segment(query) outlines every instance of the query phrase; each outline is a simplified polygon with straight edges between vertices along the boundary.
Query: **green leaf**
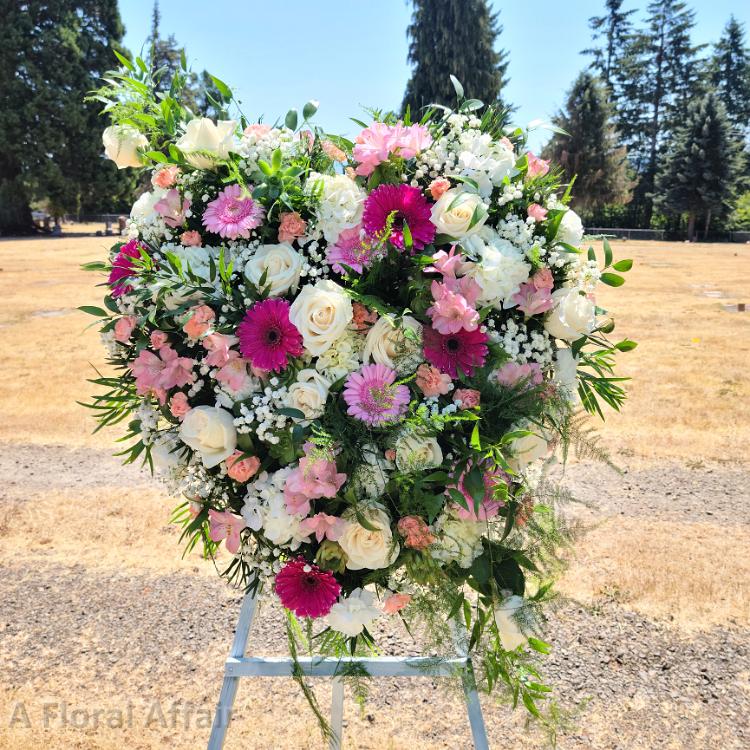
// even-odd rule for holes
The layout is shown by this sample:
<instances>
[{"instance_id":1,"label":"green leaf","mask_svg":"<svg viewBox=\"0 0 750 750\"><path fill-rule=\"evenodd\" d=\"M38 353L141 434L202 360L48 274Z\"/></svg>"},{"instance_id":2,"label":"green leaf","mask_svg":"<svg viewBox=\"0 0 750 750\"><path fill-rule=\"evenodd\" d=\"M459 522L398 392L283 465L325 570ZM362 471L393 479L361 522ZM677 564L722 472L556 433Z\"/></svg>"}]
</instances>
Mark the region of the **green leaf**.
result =
<instances>
[{"instance_id":1,"label":"green leaf","mask_svg":"<svg viewBox=\"0 0 750 750\"><path fill-rule=\"evenodd\" d=\"M478 509L485 496L486 489L484 483L482 472L478 466L474 466L464 477L464 487L474 501L475 511Z\"/></svg>"},{"instance_id":2,"label":"green leaf","mask_svg":"<svg viewBox=\"0 0 750 750\"><path fill-rule=\"evenodd\" d=\"M413 240L411 231L408 225L405 221L403 224L402 233L405 251L410 254L413 246Z\"/></svg>"},{"instance_id":3,"label":"green leaf","mask_svg":"<svg viewBox=\"0 0 750 750\"><path fill-rule=\"evenodd\" d=\"M637 342L626 339L614 345L614 348L622 352L631 351L637 347Z\"/></svg>"},{"instance_id":4,"label":"green leaf","mask_svg":"<svg viewBox=\"0 0 750 750\"><path fill-rule=\"evenodd\" d=\"M450 79L455 91L458 98L464 98L464 89L462 85L458 79L454 75L450 74Z\"/></svg>"},{"instance_id":5,"label":"green leaf","mask_svg":"<svg viewBox=\"0 0 750 750\"><path fill-rule=\"evenodd\" d=\"M613 287L617 287L621 286L625 283L625 279L617 274L607 272L602 274L600 278L601 282L608 285Z\"/></svg>"},{"instance_id":6,"label":"green leaf","mask_svg":"<svg viewBox=\"0 0 750 750\"><path fill-rule=\"evenodd\" d=\"M305 415L302 411L295 408L288 407L284 407L277 410L277 413L286 416L293 418L300 419L305 419Z\"/></svg>"},{"instance_id":7,"label":"green leaf","mask_svg":"<svg viewBox=\"0 0 750 750\"><path fill-rule=\"evenodd\" d=\"M633 263L633 259L624 259L619 261L612 266L615 271L622 272L626 272L632 269Z\"/></svg>"},{"instance_id":8,"label":"green leaf","mask_svg":"<svg viewBox=\"0 0 750 750\"><path fill-rule=\"evenodd\" d=\"M470 446L477 451L481 450L481 442L479 434L479 422L476 422L472 431L470 439Z\"/></svg>"},{"instance_id":9,"label":"green leaf","mask_svg":"<svg viewBox=\"0 0 750 750\"><path fill-rule=\"evenodd\" d=\"M108 313L100 307L86 305L76 308L83 312L96 317L108 317Z\"/></svg>"},{"instance_id":10,"label":"green leaf","mask_svg":"<svg viewBox=\"0 0 750 750\"><path fill-rule=\"evenodd\" d=\"M530 647L534 650L540 653L545 654L549 654L551 651L551 646L545 642L533 637L528 637L527 641Z\"/></svg>"},{"instance_id":11,"label":"green leaf","mask_svg":"<svg viewBox=\"0 0 750 750\"><path fill-rule=\"evenodd\" d=\"M185 49L183 48L180 52L180 64L181 68L183 71L187 71L187 66Z\"/></svg>"},{"instance_id":12,"label":"green leaf","mask_svg":"<svg viewBox=\"0 0 750 750\"><path fill-rule=\"evenodd\" d=\"M224 99L231 100L232 96L232 92L226 83L214 76L209 74L212 81L214 85Z\"/></svg>"},{"instance_id":13,"label":"green leaf","mask_svg":"<svg viewBox=\"0 0 750 750\"><path fill-rule=\"evenodd\" d=\"M476 558L472 564L469 572L481 586L486 585L489 581L491 573L491 567L489 557L484 553Z\"/></svg>"},{"instance_id":14,"label":"green leaf","mask_svg":"<svg viewBox=\"0 0 750 750\"><path fill-rule=\"evenodd\" d=\"M272 168L274 174L280 169L282 160L282 156L281 149L277 147L274 151L272 155Z\"/></svg>"},{"instance_id":15,"label":"green leaf","mask_svg":"<svg viewBox=\"0 0 750 750\"><path fill-rule=\"evenodd\" d=\"M113 49L114 54L123 66L127 69L131 71L135 71L135 67L131 61L117 51Z\"/></svg>"},{"instance_id":16,"label":"green leaf","mask_svg":"<svg viewBox=\"0 0 750 750\"><path fill-rule=\"evenodd\" d=\"M612 250L608 240L605 237L603 240L603 245L605 260L605 268L607 268L612 264L613 256Z\"/></svg>"},{"instance_id":17,"label":"green leaf","mask_svg":"<svg viewBox=\"0 0 750 750\"><path fill-rule=\"evenodd\" d=\"M320 102L316 100L309 100L304 106L302 111L304 120L308 120L313 117L318 110Z\"/></svg>"},{"instance_id":18,"label":"green leaf","mask_svg":"<svg viewBox=\"0 0 750 750\"><path fill-rule=\"evenodd\" d=\"M149 151L145 153L145 156L155 162L160 163L168 163L168 159L166 155L159 151Z\"/></svg>"},{"instance_id":19,"label":"green leaf","mask_svg":"<svg viewBox=\"0 0 750 750\"><path fill-rule=\"evenodd\" d=\"M290 109L287 113L285 117L285 126L289 129L293 131L297 130L298 118L298 113L296 109Z\"/></svg>"},{"instance_id":20,"label":"green leaf","mask_svg":"<svg viewBox=\"0 0 750 750\"><path fill-rule=\"evenodd\" d=\"M462 112L469 111L474 111L483 107L484 103L480 100L476 99L469 99L462 103L461 108L460 108Z\"/></svg>"},{"instance_id":21,"label":"green leaf","mask_svg":"<svg viewBox=\"0 0 750 750\"><path fill-rule=\"evenodd\" d=\"M445 496L442 494L435 494L433 495L424 495L422 500L426 513L427 511L428 522L431 524L440 512L445 502Z\"/></svg>"}]
</instances>

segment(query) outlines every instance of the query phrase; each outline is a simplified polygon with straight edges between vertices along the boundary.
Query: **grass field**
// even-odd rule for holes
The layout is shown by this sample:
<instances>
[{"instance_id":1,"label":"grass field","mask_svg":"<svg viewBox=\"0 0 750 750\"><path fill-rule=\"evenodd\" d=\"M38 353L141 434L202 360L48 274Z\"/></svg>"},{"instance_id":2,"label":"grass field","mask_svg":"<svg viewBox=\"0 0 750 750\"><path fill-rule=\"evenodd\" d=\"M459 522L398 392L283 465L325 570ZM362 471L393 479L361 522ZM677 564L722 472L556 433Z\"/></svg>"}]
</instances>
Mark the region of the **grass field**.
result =
<instances>
[{"instance_id":1,"label":"grass field","mask_svg":"<svg viewBox=\"0 0 750 750\"><path fill-rule=\"evenodd\" d=\"M218 687L217 674L229 640L234 609L213 621L212 601L229 601L211 567L196 556L181 561L168 520L170 507L157 486L107 460L115 434L92 435L88 412L75 404L91 393L86 380L104 360L96 332L76 306L101 303L97 277L78 270L81 263L103 258L109 238L67 237L0 241L0 351L4 356L0 393L0 465L5 481L0 491L0 538L4 550L0 593L8 611L0 614L0 658L6 669L0 680L0 748L121 748L201 747L208 733L193 716L188 727L144 728L41 726L46 696L78 705L111 706L118 700L144 701L174 697L175 681L161 664L165 658L179 661L180 698L212 707ZM648 633L666 631L695 645L725 627L747 647L750 621L750 532L743 517L750 453L750 314L728 310L739 302L750 302L747 274L750 246L627 242L614 244L616 257L636 261L624 288L605 291L598 303L615 313L616 337L637 339L639 348L620 357L622 373L633 378L627 407L601 427L602 440L633 480L626 500L616 475L594 473L587 488L592 501L608 486L612 500L598 516L585 515L595 525L563 583L563 590L591 614L612 603L618 614L611 626L627 641L624 622L636 615ZM560 742L562 748L649 748L631 733L664 710L665 747L710 748L720 734L721 719L710 706L686 705L684 728L670 726L671 696L646 697L636 692L592 703L583 715L584 733L573 731ZM452 714L464 733L460 702L431 691L422 716L404 708L407 698L422 707L423 694L406 687L391 708L382 693L361 717L348 703L350 748L463 747L450 728ZM236 737L247 748L321 747L297 688L283 680L272 687L245 687ZM537 747L541 740L524 735L519 722L494 709L490 714L496 746ZM32 727L10 722L19 699L28 705ZM747 685L733 701L741 717L750 714ZM713 736L703 736L692 727L716 721ZM736 748L733 722L720 746ZM142 656L111 661L126 646ZM188 621L196 624L189 641L180 642ZM716 509L703 513L717 497L731 499ZM151 640L165 645L162 652L147 651ZM184 587L184 601L173 593L177 581ZM208 644L195 654L193 643Z\"/></svg>"}]
</instances>

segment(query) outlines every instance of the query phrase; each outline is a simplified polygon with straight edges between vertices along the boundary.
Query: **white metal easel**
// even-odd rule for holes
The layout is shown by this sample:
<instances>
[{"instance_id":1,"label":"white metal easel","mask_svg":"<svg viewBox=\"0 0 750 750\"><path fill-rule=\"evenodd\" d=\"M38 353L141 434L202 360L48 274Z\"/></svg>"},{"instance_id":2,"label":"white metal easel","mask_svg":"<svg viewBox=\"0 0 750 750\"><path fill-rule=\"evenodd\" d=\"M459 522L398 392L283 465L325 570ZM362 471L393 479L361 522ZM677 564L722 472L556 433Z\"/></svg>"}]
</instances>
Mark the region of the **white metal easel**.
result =
<instances>
[{"instance_id":1,"label":"white metal easel","mask_svg":"<svg viewBox=\"0 0 750 750\"><path fill-rule=\"evenodd\" d=\"M335 658L299 658L298 662L305 676L332 677L331 729L333 733L330 743L330 750L342 750L344 682L337 675L342 663L356 663L363 666L372 677L454 676L457 672L461 673L471 731L475 750L489 750L484 721L478 696L472 662L467 651L465 630L458 626L454 630L454 640L457 653L455 657L438 661L428 657L376 657L368 658L352 657L340 660ZM293 661L290 657L245 657L245 651L257 604L256 595L247 594L244 598L231 650L225 664L225 674L208 745L208 750L222 750L224 744L239 683L240 677L288 677L292 675Z\"/></svg>"}]
</instances>

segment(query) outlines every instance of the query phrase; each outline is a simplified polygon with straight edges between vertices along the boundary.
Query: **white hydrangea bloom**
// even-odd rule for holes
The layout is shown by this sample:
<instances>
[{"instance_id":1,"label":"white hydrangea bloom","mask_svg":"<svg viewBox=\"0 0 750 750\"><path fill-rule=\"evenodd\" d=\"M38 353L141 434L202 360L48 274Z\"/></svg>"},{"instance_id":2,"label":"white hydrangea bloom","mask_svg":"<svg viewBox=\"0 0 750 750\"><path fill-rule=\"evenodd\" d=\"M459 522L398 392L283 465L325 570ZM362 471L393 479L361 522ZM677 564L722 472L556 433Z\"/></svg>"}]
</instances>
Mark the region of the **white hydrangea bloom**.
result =
<instances>
[{"instance_id":1,"label":"white hydrangea bloom","mask_svg":"<svg viewBox=\"0 0 750 750\"><path fill-rule=\"evenodd\" d=\"M456 562L463 568L470 568L473 562L482 552L481 537L486 528L486 524L469 520L463 520L450 510L444 510L435 522L433 530L437 539L429 548L433 558L445 563Z\"/></svg>"},{"instance_id":2,"label":"white hydrangea bloom","mask_svg":"<svg viewBox=\"0 0 750 750\"><path fill-rule=\"evenodd\" d=\"M364 628L370 629L374 621L382 615L381 610L374 605L374 595L370 592L357 587L347 598L342 598L334 604L326 618L326 623L333 629L351 638L362 632Z\"/></svg>"},{"instance_id":3,"label":"white hydrangea bloom","mask_svg":"<svg viewBox=\"0 0 750 750\"><path fill-rule=\"evenodd\" d=\"M312 172L309 177L305 187L307 195L318 195L318 201L315 206L316 228L325 238L327 242L332 243L336 242L341 231L356 227L361 221L366 193L356 182L345 175L328 175Z\"/></svg>"}]
</instances>

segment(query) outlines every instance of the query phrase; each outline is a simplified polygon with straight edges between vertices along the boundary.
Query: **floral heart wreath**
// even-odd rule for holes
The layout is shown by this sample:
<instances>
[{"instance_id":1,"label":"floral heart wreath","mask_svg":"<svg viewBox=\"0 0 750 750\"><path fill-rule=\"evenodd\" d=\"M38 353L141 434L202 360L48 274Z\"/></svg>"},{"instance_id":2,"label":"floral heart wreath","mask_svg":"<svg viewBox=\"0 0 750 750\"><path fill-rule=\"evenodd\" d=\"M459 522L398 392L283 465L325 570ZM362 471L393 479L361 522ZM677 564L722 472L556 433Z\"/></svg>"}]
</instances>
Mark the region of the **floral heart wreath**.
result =
<instances>
[{"instance_id":1,"label":"floral heart wreath","mask_svg":"<svg viewBox=\"0 0 750 750\"><path fill-rule=\"evenodd\" d=\"M168 96L157 94L149 69L121 58L123 66L97 94L114 123L103 132L106 154L120 167L141 167L151 182L132 207L125 243L116 243L107 262L86 265L109 274L104 308L81 308L101 318L101 333L116 374L91 380L107 390L90 403L102 426L128 421L126 461L143 460L183 502L174 513L190 550L200 541L212 558L223 542L230 559L223 575L245 589L271 588L289 613L289 638L322 655L342 655L373 648L372 623L394 613L421 630L430 648L444 641L450 618L465 620L483 688L504 687L536 715L537 701L548 694L535 665L548 646L536 637L559 561L556 551L569 537L557 509L564 494L543 473L544 460L582 435L577 412L620 406L625 394L613 372L614 354L636 345L606 338L615 326L593 297L599 281L619 287L632 261L615 262L605 239L603 269L593 249L582 254L583 226L561 189L561 172L525 148L526 130L506 127L507 113L459 95L456 110L430 106L419 120L374 112L352 142L309 124L318 104L289 112L282 127L227 119L233 95L219 79L211 101L219 120L193 116L179 101L186 71L177 72ZM307 636L295 618L308 618Z\"/></svg>"}]
</instances>

